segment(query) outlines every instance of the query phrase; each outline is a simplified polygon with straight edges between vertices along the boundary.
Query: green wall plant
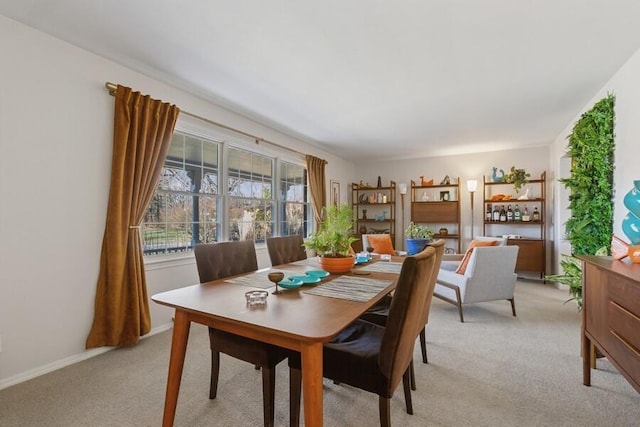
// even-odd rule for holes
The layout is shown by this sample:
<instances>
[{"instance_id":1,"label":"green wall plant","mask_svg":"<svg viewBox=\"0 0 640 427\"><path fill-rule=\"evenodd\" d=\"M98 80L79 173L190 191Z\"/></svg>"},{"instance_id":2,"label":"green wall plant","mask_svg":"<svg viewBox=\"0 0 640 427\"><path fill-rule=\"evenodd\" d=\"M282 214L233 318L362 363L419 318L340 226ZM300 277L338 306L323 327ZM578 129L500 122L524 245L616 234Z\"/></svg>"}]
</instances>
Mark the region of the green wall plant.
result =
<instances>
[{"instance_id":1,"label":"green wall plant","mask_svg":"<svg viewBox=\"0 0 640 427\"><path fill-rule=\"evenodd\" d=\"M570 204L571 216L565 225L566 234L572 246L573 255L592 255L602 252L602 248L609 248L613 230L613 187L614 155L615 96L610 94L596 103L592 109L584 113L569 136L568 155L572 158L571 177L559 180L570 192ZM581 309L582 303L581 280L570 287L570 293ZM575 263L566 258L562 264L565 275L575 276ZM561 282L561 276L548 276L549 280L555 280Z\"/></svg>"}]
</instances>

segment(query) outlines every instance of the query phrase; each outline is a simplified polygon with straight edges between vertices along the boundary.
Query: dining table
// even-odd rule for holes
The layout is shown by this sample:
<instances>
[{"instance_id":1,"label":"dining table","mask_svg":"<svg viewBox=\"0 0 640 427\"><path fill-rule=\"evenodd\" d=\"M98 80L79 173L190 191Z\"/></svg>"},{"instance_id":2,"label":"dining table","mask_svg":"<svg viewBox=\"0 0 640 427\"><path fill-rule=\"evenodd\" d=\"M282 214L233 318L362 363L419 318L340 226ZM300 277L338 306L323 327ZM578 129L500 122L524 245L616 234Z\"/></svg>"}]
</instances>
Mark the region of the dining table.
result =
<instances>
[{"instance_id":1,"label":"dining table","mask_svg":"<svg viewBox=\"0 0 640 427\"><path fill-rule=\"evenodd\" d=\"M320 270L317 259L311 258L236 276L184 287L156 294L151 297L154 302L174 308L175 312L162 426L172 426L174 422L190 327L192 322L293 350L301 354L305 426L323 426L323 344L328 342L371 307L395 289L403 258L395 257L385 262L374 256L370 261L355 265L350 272L343 274L330 274L316 283L308 283L294 289L281 289L276 295L274 283L268 280L268 272L281 271L287 277L311 274ZM245 293L256 290L264 290L269 293L264 304L249 305Z\"/></svg>"}]
</instances>

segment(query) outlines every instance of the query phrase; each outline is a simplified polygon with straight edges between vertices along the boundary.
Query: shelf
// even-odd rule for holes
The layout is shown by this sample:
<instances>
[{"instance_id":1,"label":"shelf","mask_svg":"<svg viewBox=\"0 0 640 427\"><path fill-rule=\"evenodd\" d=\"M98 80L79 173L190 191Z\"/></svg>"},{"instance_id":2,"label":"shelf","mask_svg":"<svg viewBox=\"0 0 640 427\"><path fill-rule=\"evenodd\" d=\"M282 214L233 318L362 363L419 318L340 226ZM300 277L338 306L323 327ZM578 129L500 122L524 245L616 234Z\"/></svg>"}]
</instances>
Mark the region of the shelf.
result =
<instances>
[{"instance_id":1,"label":"shelf","mask_svg":"<svg viewBox=\"0 0 640 427\"><path fill-rule=\"evenodd\" d=\"M535 225L537 226L544 225L544 221L519 221L517 222L513 221L509 222L509 221L505 222L495 221L485 221L483 222L487 225L506 225L510 226L531 225Z\"/></svg>"},{"instance_id":2,"label":"shelf","mask_svg":"<svg viewBox=\"0 0 640 427\"><path fill-rule=\"evenodd\" d=\"M391 235L392 240L395 245L396 201L396 183L393 181L389 181L389 185L378 187L361 187L359 183L351 183L352 197L352 203L354 219L355 231L358 235L362 235L361 230L367 233L378 233L384 230ZM386 202L377 202L371 203L368 196L380 194L386 198ZM386 214L384 220L376 220L375 217L381 217L384 211ZM367 218L362 218L365 210Z\"/></svg>"}]
</instances>

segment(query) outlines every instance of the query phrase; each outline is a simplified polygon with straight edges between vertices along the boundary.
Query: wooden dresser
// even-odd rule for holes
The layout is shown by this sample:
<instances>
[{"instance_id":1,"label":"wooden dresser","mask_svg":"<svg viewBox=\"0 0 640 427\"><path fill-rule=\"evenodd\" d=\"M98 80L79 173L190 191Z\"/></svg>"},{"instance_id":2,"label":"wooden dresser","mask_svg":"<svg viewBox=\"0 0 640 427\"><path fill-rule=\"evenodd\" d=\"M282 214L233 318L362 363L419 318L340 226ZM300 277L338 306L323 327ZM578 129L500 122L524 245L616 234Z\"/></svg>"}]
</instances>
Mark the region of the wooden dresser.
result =
<instances>
[{"instance_id":1,"label":"wooden dresser","mask_svg":"<svg viewBox=\"0 0 640 427\"><path fill-rule=\"evenodd\" d=\"M631 264L629 260L617 261L610 257L590 256L578 256L583 262L583 323L582 327L583 337L583 384L590 386L591 362L593 356L594 346L613 364L638 392L640 392L640 264Z\"/></svg>"}]
</instances>

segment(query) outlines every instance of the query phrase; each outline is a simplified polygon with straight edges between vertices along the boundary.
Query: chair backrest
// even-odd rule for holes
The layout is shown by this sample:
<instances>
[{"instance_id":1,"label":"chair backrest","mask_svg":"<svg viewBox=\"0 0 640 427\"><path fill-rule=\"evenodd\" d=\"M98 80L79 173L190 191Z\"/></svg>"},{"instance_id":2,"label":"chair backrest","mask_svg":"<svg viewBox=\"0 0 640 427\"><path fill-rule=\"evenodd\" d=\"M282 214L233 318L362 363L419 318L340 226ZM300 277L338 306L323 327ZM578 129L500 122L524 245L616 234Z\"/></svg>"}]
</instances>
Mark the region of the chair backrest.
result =
<instances>
[{"instance_id":1,"label":"chair backrest","mask_svg":"<svg viewBox=\"0 0 640 427\"><path fill-rule=\"evenodd\" d=\"M509 246L478 247L474 248L464 275L470 278L465 290L464 302L478 302L512 298L517 280L515 269L519 247L515 245Z\"/></svg>"},{"instance_id":2,"label":"chair backrest","mask_svg":"<svg viewBox=\"0 0 640 427\"><path fill-rule=\"evenodd\" d=\"M416 338L424 326L424 313L433 293L433 287L430 282L436 259L436 248L428 247L418 254L408 257L404 260L398 281L391 304L380 351L378 363L382 373L389 378L390 394L396 388L413 357L413 351Z\"/></svg>"},{"instance_id":3,"label":"chair backrest","mask_svg":"<svg viewBox=\"0 0 640 427\"><path fill-rule=\"evenodd\" d=\"M245 240L243 241L236 241L202 244L198 244L194 247L194 251L200 282L203 283L219 279L258 270L258 267L255 246L253 240Z\"/></svg>"},{"instance_id":4,"label":"chair backrest","mask_svg":"<svg viewBox=\"0 0 640 427\"><path fill-rule=\"evenodd\" d=\"M303 239L301 235L293 235L291 236L273 237L267 238L266 243L272 266L285 264L307 258L306 250L303 246Z\"/></svg>"},{"instance_id":5,"label":"chair backrest","mask_svg":"<svg viewBox=\"0 0 640 427\"><path fill-rule=\"evenodd\" d=\"M473 240L480 241L495 241L499 242L495 245L497 246L506 246L507 242L507 238L503 237L491 236L477 236L473 237Z\"/></svg>"},{"instance_id":6,"label":"chair backrest","mask_svg":"<svg viewBox=\"0 0 640 427\"><path fill-rule=\"evenodd\" d=\"M435 288L435 284L437 280L438 274L442 261L444 255L445 247L445 243L446 243L444 239L439 239L430 243L424 248L431 247L435 249L435 257L433 270L428 282L424 285L433 290ZM423 320L423 326L427 324L428 320L433 292L430 292L424 313Z\"/></svg>"}]
</instances>

